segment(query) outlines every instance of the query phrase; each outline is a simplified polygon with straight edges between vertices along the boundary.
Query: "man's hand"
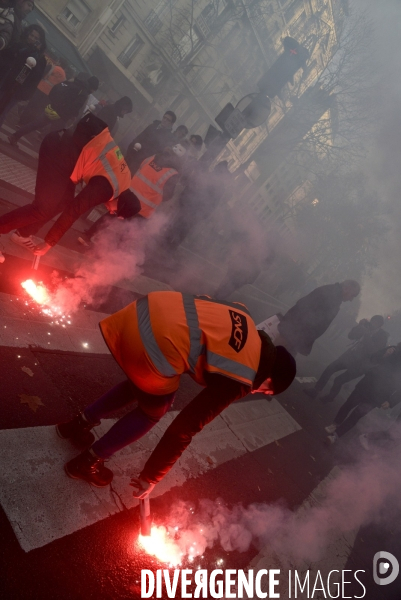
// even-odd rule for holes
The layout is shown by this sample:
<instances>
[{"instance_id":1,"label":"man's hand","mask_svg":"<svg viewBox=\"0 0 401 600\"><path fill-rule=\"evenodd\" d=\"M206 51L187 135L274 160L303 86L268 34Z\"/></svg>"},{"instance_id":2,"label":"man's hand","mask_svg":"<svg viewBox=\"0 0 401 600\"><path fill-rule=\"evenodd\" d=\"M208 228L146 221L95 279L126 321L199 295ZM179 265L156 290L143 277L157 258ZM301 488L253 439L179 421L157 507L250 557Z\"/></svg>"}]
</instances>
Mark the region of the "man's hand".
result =
<instances>
[{"instance_id":1,"label":"man's hand","mask_svg":"<svg viewBox=\"0 0 401 600\"><path fill-rule=\"evenodd\" d=\"M390 403L387 401L383 403L382 402L381 408L384 410L388 409L390 407Z\"/></svg>"},{"instance_id":2,"label":"man's hand","mask_svg":"<svg viewBox=\"0 0 401 600\"><path fill-rule=\"evenodd\" d=\"M38 244L33 250L33 252L35 255L42 256L46 254L51 248L51 246L45 242L41 243L43 244Z\"/></svg>"},{"instance_id":3,"label":"man's hand","mask_svg":"<svg viewBox=\"0 0 401 600\"><path fill-rule=\"evenodd\" d=\"M135 498L142 499L146 498L148 496L155 486L155 484L147 482L147 481L139 477L138 478L132 477L129 485L135 488L133 492L133 495Z\"/></svg>"}]
</instances>

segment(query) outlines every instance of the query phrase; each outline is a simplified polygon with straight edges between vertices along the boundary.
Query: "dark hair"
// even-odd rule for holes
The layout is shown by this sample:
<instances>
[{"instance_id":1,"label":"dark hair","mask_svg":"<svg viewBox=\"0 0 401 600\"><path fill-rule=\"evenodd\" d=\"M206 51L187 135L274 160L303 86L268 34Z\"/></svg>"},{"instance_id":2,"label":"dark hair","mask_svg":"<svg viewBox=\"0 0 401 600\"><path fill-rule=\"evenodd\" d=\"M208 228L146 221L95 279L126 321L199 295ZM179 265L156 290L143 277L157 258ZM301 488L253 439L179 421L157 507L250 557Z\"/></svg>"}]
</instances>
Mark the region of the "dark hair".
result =
<instances>
[{"instance_id":1,"label":"dark hair","mask_svg":"<svg viewBox=\"0 0 401 600\"><path fill-rule=\"evenodd\" d=\"M172 120L172 124L174 124L176 122L177 118L174 112L173 112L169 110L165 112L163 116L166 115L167 115L171 116Z\"/></svg>"},{"instance_id":2,"label":"dark hair","mask_svg":"<svg viewBox=\"0 0 401 600\"><path fill-rule=\"evenodd\" d=\"M373 323L377 324L378 327L382 327L384 323L384 318L380 315L375 315L371 317L370 322Z\"/></svg>"},{"instance_id":3,"label":"dark hair","mask_svg":"<svg viewBox=\"0 0 401 600\"><path fill-rule=\"evenodd\" d=\"M41 49L39 50L43 53L46 48L46 37L44 29L39 25L37 24L31 24L24 29L21 35L21 41L25 42L32 31L36 31L39 35L41 44Z\"/></svg>"},{"instance_id":4,"label":"dark hair","mask_svg":"<svg viewBox=\"0 0 401 600\"><path fill-rule=\"evenodd\" d=\"M271 385L275 395L282 393L290 386L294 379L296 374L296 363L294 357L282 346L276 346L276 357L270 377L271 377Z\"/></svg>"},{"instance_id":5,"label":"dark hair","mask_svg":"<svg viewBox=\"0 0 401 600\"><path fill-rule=\"evenodd\" d=\"M188 128L184 125L179 125L175 130L175 132L174 133L180 130L185 131L185 135L189 134L188 133Z\"/></svg>"},{"instance_id":6,"label":"dark hair","mask_svg":"<svg viewBox=\"0 0 401 600\"><path fill-rule=\"evenodd\" d=\"M193 134L190 136L190 141L194 140L194 145L197 150L199 150L202 148L203 142L201 135Z\"/></svg>"},{"instance_id":7,"label":"dark hair","mask_svg":"<svg viewBox=\"0 0 401 600\"><path fill-rule=\"evenodd\" d=\"M117 216L125 218L123 219L128 219L138 214L141 209L141 205L139 200L135 194L131 190L127 189L119 195L117 206Z\"/></svg>"},{"instance_id":8,"label":"dark hair","mask_svg":"<svg viewBox=\"0 0 401 600\"><path fill-rule=\"evenodd\" d=\"M125 110L129 113L131 113L133 109L133 106L132 101L129 97L125 96L116 101L114 104L115 109L118 111Z\"/></svg>"},{"instance_id":9,"label":"dark hair","mask_svg":"<svg viewBox=\"0 0 401 600\"><path fill-rule=\"evenodd\" d=\"M87 84L88 88L92 91L96 91L98 89L99 85L99 81L97 77L93 76L92 76L87 80Z\"/></svg>"}]
</instances>

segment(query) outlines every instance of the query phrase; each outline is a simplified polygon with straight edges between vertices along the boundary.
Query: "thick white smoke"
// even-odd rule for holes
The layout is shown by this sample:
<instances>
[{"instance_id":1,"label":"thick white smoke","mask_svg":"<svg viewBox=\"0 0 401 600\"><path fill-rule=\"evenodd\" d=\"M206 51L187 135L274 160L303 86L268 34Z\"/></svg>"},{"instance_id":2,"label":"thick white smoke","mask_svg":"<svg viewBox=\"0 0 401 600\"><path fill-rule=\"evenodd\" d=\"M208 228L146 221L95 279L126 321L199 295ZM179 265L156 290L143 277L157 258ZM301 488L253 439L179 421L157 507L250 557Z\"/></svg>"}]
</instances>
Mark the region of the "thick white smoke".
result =
<instances>
[{"instance_id":1,"label":"thick white smoke","mask_svg":"<svg viewBox=\"0 0 401 600\"><path fill-rule=\"evenodd\" d=\"M355 531L368 524L382 522L394 528L394 523L399 523L399 500L401 493L401 425L394 425L387 449L374 447L351 466L344 467L328 483L324 497L319 504L313 505L305 503L301 510L293 511L278 503L274 504L259 503L244 507L240 505L229 508L221 501L201 500L196 510L193 504L182 502L175 506L167 519L171 532L176 538L176 555L192 556L195 547L197 553L201 554L208 548L219 544L223 550L244 552L253 544L259 547L268 545L279 557L282 563L298 565L307 562L315 562L323 558L333 533L339 536ZM175 534L177 526L179 534Z\"/></svg>"},{"instance_id":2,"label":"thick white smoke","mask_svg":"<svg viewBox=\"0 0 401 600\"><path fill-rule=\"evenodd\" d=\"M153 239L157 237L167 218L156 214L151 220L136 219L129 221L113 219L108 227L102 230L96 235L93 248L87 253L86 258L77 271L75 277L59 281L51 300L51 305L58 308L62 313L70 314L76 311L82 302L89 303L95 301L99 303L106 299L108 293L107 286L114 285L126 279L133 280L141 273L146 249Z\"/></svg>"}]
</instances>

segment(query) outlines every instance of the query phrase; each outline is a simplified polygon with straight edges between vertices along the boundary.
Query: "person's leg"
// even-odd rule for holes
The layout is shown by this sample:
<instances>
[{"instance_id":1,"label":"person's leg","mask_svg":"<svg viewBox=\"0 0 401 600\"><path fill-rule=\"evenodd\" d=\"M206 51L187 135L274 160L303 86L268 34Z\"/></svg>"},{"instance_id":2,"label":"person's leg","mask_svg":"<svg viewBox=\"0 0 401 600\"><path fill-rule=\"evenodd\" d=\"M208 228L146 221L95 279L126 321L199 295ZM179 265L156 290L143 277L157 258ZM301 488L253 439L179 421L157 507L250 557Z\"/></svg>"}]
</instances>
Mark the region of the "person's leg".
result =
<instances>
[{"instance_id":1,"label":"person's leg","mask_svg":"<svg viewBox=\"0 0 401 600\"><path fill-rule=\"evenodd\" d=\"M314 388L319 393L326 385L332 375L338 371L346 369L348 367L341 360L337 359L328 365L322 373L315 385Z\"/></svg>"},{"instance_id":2,"label":"person's leg","mask_svg":"<svg viewBox=\"0 0 401 600\"><path fill-rule=\"evenodd\" d=\"M347 417L352 410L362 402L362 399L356 388L351 394L344 404L341 406L334 419L334 424L338 427Z\"/></svg>"},{"instance_id":3,"label":"person's leg","mask_svg":"<svg viewBox=\"0 0 401 600\"><path fill-rule=\"evenodd\" d=\"M12 109L20 100L19 100L15 98L11 98L6 105L0 114L0 126L2 125L7 115Z\"/></svg>"},{"instance_id":4,"label":"person's leg","mask_svg":"<svg viewBox=\"0 0 401 600\"><path fill-rule=\"evenodd\" d=\"M320 400L325 403L333 401L340 391L343 385L348 382L361 376L363 373L349 369L348 369L342 373L334 379L332 386L327 395Z\"/></svg>"},{"instance_id":5,"label":"person's leg","mask_svg":"<svg viewBox=\"0 0 401 600\"><path fill-rule=\"evenodd\" d=\"M42 113L39 117L31 121L26 125L16 130L15 133L10 136L10 141L15 143L22 137L32 132L33 131L42 129L49 124L49 120L45 113Z\"/></svg>"},{"instance_id":6,"label":"person's leg","mask_svg":"<svg viewBox=\"0 0 401 600\"><path fill-rule=\"evenodd\" d=\"M336 428L336 432L337 436L341 437L342 436L355 426L358 421L367 414L375 408L373 405L363 403L356 406L344 421Z\"/></svg>"},{"instance_id":7,"label":"person's leg","mask_svg":"<svg viewBox=\"0 0 401 600\"><path fill-rule=\"evenodd\" d=\"M156 425L161 418L168 410L174 399L175 393L157 396L145 394L138 389L139 399L139 405L133 410L120 419L105 435L93 444L92 451L99 457L103 459L108 459L119 450L134 442L142 437Z\"/></svg>"}]
</instances>

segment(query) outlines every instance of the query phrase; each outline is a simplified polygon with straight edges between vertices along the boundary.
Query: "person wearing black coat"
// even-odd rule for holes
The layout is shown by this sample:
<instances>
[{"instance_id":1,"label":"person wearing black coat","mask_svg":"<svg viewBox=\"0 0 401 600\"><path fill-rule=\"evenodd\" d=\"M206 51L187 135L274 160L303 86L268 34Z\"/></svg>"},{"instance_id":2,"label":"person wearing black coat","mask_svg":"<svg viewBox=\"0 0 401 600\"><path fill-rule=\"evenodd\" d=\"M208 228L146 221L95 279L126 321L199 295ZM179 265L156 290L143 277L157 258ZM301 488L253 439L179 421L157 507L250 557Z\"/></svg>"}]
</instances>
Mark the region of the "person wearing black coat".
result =
<instances>
[{"instance_id":1,"label":"person wearing black coat","mask_svg":"<svg viewBox=\"0 0 401 600\"><path fill-rule=\"evenodd\" d=\"M19 129L9 137L9 141L12 145L16 145L19 139L23 136L33 131L43 129L53 122L53 129L57 130L61 130L69 120L78 115L80 110L90 94L98 89L99 81L96 77L89 77L88 81L83 81L76 77L73 82L68 81L57 84L52 89L49 95L49 104L42 115Z\"/></svg>"},{"instance_id":2,"label":"person wearing black coat","mask_svg":"<svg viewBox=\"0 0 401 600\"><path fill-rule=\"evenodd\" d=\"M176 120L176 115L171 111L166 111L161 120L156 120L144 129L128 146L126 156L127 164L133 176L139 168L143 160L164 150L165 147L174 145L178 141L173 136L171 129ZM139 149L135 148L137 144L141 145Z\"/></svg>"},{"instance_id":3,"label":"person wearing black coat","mask_svg":"<svg viewBox=\"0 0 401 600\"><path fill-rule=\"evenodd\" d=\"M46 48L45 31L38 25L34 24L27 27L24 31L22 35L21 41L15 43L0 53L0 125L2 124L9 111L17 104L22 101L30 99L34 93L38 84L42 78L46 67L46 60L43 54ZM21 84L16 79L21 71L24 67L28 57L32 57L36 60L36 64Z\"/></svg>"},{"instance_id":4,"label":"person wearing black coat","mask_svg":"<svg viewBox=\"0 0 401 600\"><path fill-rule=\"evenodd\" d=\"M341 283L330 284L319 287L306 296L302 298L281 318L278 327L280 338L274 342L283 345L293 353L299 353L305 356L309 355L315 342L328 328L340 309L342 302L353 300L360 292L360 285L355 280L346 280Z\"/></svg>"},{"instance_id":5,"label":"person wearing black coat","mask_svg":"<svg viewBox=\"0 0 401 600\"><path fill-rule=\"evenodd\" d=\"M399 402L399 393L401 389L401 343L396 346L390 346L376 353L377 365L371 368L358 383L353 391L338 412L332 424L325 428L328 434L327 441L331 445L356 425L359 420L375 408L379 407L385 410L393 406Z\"/></svg>"},{"instance_id":6,"label":"person wearing black coat","mask_svg":"<svg viewBox=\"0 0 401 600\"><path fill-rule=\"evenodd\" d=\"M118 119L122 119L125 115L132 112L133 107L132 102L130 98L125 96L116 101L114 104L106 105L98 112L96 114L100 119L106 123L112 136L114 135L116 126Z\"/></svg>"}]
</instances>

